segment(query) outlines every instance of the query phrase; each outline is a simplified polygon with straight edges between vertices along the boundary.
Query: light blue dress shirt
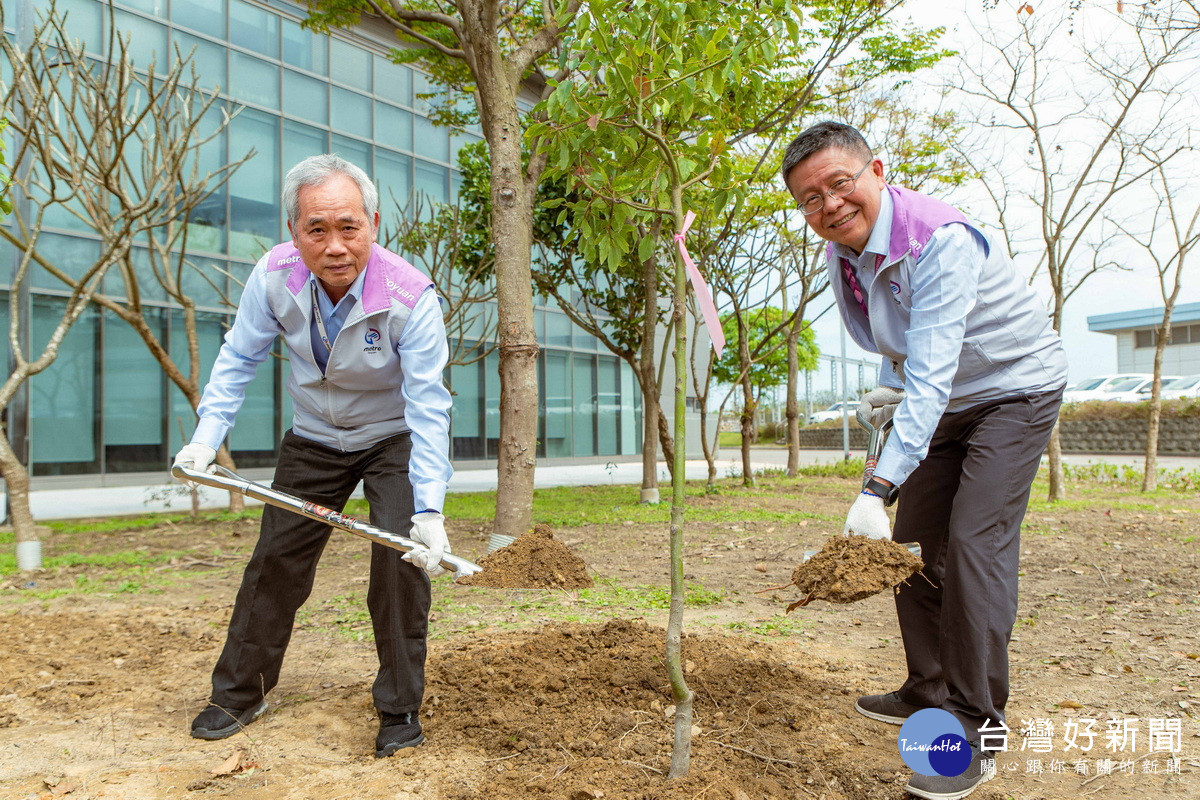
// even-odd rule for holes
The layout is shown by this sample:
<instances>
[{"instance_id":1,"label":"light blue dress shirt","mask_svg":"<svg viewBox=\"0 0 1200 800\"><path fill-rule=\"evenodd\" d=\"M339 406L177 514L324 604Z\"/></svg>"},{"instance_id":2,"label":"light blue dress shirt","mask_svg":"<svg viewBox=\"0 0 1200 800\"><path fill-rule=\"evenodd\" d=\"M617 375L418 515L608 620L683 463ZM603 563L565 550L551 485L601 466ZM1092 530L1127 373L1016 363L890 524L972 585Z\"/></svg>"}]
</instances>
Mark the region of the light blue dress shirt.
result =
<instances>
[{"instance_id":1,"label":"light blue dress shirt","mask_svg":"<svg viewBox=\"0 0 1200 800\"><path fill-rule=\"evenodd\" d=\"M413 443L409 467L416 511L441 511L452 470L446 450L447 442L444 433L449 420L440 370L435 374L418 361L424 356L445 352L445 340L438 341L438 332L443 331L440 301L435 291L427 290L418 299L396 348L404 366L405 421L410 429ZM247 283L237 309L240 323L254 327L262 346L252 353L238 353L225 346L213 367L200 409L201 419L191 440L218 449L244 400L246 386L253 378L259 365L268 357L276 336L283 330L270 310L263 282L252 277ZM303 295L311 300L314 283L318 304L330 342L335 341L362 291L366 270L360 273L344 297L334 305L316 277L311 274ZM314 317L310 334L313 354L323 372L329 358Z\"/></svg>"},{"instance_id":2,"label":"light blue dress shirt","mask_svg":"<svg viewBox=\"0 0 1200 800\"><path fill-rule=\"evenodd\" d=\"M929 443L946 407L963 343L966 317L976 301L974 289L987 254L983 240L964 224L948 224L934 231L913 269L911 290L913 299L911 326L922 328L928 349L910 349L904 365L906 382L900 383L887 358L883 359L878 380L884 385L906 389L905 399L894 416L894 427L874 472L876 476L898 485L903 483L926 455ZM884 188L878 217L861 255L842 245L834 243L835 256L849 259L862 286L869 286L873 278L877 254L888 255L893 215L893 203L889 192ZM880 308L874 313L889 313L889 308ZM997 398L1011 392L997 391Z\"/></svg>"}]
</instances>

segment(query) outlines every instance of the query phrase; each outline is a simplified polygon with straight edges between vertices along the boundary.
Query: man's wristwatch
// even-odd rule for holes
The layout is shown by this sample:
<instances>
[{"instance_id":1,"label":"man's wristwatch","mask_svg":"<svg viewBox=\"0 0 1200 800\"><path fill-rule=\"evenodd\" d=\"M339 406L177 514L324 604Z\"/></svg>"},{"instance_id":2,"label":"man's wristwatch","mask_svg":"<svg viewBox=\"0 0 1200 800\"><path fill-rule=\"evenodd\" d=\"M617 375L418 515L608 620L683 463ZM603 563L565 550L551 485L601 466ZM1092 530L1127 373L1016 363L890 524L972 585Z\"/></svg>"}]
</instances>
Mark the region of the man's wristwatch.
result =
<instances>
[{"instance_id":1,"label":"man's wristwatch","mask_svg":"<svg viewBox=\"0 0 1200 800\"><path fill-rule=\"evenodd\" d=\"M900 486L886 484L880 480L873 477L866 484L864 489L878 496L883 499L885 507L891 507L896 501L899 494Z\"/></svg>"}]
</instances>

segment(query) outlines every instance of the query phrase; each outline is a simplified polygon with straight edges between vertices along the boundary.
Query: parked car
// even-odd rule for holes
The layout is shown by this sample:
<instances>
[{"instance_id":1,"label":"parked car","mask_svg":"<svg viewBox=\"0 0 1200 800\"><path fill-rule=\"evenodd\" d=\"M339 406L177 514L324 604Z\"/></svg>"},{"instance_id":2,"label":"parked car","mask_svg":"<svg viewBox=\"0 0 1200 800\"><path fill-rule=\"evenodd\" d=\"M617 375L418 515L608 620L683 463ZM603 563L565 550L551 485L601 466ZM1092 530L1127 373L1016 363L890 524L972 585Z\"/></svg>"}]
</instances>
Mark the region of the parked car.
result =
<instances>
[{"instance_id":1,"label":"parked car","mask_svg":"<svg viewBox=\"0 0 1200 800\"><path fill-rule=\"evenodd\" d=\"M1133 379L1114 385L1103 399L1124 402L1138 402L1150 400L1153 386L1153 378ZM1163 376L1162 380L1164 384L1177 379L1177 376Z\"/></svg>"},{"instance_id":2,"label":"parked car","mask_svg":"<svg viewBox=\"0 0 1200 800\"><path fill-rule=\"evenodd\" d=\"M1103 375L1087 379L1069 387L1064 393L1063 402L1082 402L1090 400L1112 399L1106 395L1114 390L1115 386L1133 379L1152 379L1152 375L1143 373L1125 373L1113 375Z\"/></svg>"},{"instance_id":3,"label":"parked car","mask_svg":"<svg viewBox=\"0 0 1200 800\"><path fill-rule=\"evenodd\" d=\"M1164 399L1200 398L1200 374L1173 379L1170 383L1164 380L1161 396Z\"/></svg>"},{"instance_id":4,"label":"parked car","mask_svg":"<svg viewBox=\"0 0 1200 800\"><path fill-rule=\"evenodd\" d=\"M843 416L843 406L846 406L846 414L850 417L852 424L856 424L854 421L859 402L856 400L848 401L836 402L824 410L815 412L808 417L807 424L814 424L820 422L836 420L841 420Z\"/></svg>"}]
</instances>

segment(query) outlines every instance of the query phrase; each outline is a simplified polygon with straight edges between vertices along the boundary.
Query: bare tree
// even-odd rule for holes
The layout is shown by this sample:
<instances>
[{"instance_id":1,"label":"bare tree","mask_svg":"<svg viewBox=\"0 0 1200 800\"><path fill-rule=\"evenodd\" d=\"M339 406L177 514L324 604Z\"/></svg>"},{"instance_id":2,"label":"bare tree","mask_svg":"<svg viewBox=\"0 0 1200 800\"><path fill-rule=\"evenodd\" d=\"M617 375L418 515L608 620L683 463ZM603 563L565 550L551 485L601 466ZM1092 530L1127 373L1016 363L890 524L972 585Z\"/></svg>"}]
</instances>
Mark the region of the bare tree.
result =
<instances>
[{"instance_id":1,"label":"bare tree","mask_svg":"<svg viewBox=\"0 0 1200 800\"><path fill-rule=\"evenodd\" d=\"M1011 206L1017 198L1037 216L1034 280L1043 272L1052 292L1050 317L1055 330L1061 330L1064 305L1089 276L1105 266L1105 259L1082 255L1096 247L1103 219L1131 189L1187 147L1178 132L1189 115L1182 110L1189 76L1200 46L1200 13L1194 0L1172 0L1162 3L1129 4L1128 15L1072 3L1059 10L1018 13L1013 34L992 27L979 31L982 48L979 58L965 63L960 91L985 106L979 118L979 141L963 150L971 167L982 177L1012 252L1023 250L1015 221L1023 215ZM1064 497L1060 439L1057 426L1050 441L1050 500ZM1008 156L1018 145L1025 158L1018 168ZM1128 218L1140 209L1119 209ZM1083 14L1090 25L1076 25Z\"/></svg>"},{"instance_id":2,"label":"bare tree","mask_svg":"<svg viewBox=\"0 0 1200 800\"><path fill-rule=\"evenodd\" d=\"M474 206L441 204L427 205L422 197L416 196L407 203L380 235L381 244L418 262L425 268L443 302L443 317L449 339L453 344L448 363L452 365L466 365L478 362L496 350L496 315L494 309L496 292L491 251L484 251L481 259L477 250L467 251L469 239L487 225L479 208Z\"/></svg>"},{"instance_id":3,"label":"bare tree","mask_svg":"<svg viewBox=\"0 0 1200 800\"><path fill-rule=\"evenodd\" d=\"M152 269L159 280L170 282L166 264L173 261L176 285L182 270L187 215L226 179L232 166L201 175L196 162L196 150L213 134L199 135L199 122L216 98L198 93L184 78L188 61L180 58L160 77L152 64L139 74L128 56L128 37L109 37L109 50L99 63L87 57L84 46L65 33L63 15L52 9L34 28L31 44L22 49L5 37L0 43L11 77L3 88L3 102L15 135L13 179L2 190L13 206L12 224L0 229L0 235L21 253L9 298L10 316L9 338L12 368L0 394L0 407L6 409L24 382L53 363L65 335L93 300L142 330L148 329L141 313L138 270L133 255L134 242L143 236L150 245ZM64 310L47 346L34 357L24 330L28 323L28 288L32 271L39 267L63 282L69 292ZM42 224L48 213L68 215L98 236L99 249L88 265L64 265L48 255L41 243ZM19 542L32 537L33 522L28 503L28 473L7 435L0 442L0 468L8 485L10 509ZM100 281L112 270L121 277L127 299L120 302L99 293ZM193 366L199 360L192 340Z\"/></svg>"},{"instance_id":4,"label":"bare tree","mask_svg":"<svg viewBox=\"0 0 1200 800\"><path fill-rule=\"evenodd\" d=\"M1118 226L1128 238L1142 247L1155 266L1160 294L1164 303L1161 321L1155 332L1155 347L1153 361L1153 380L1149 411L1142 490L1147 493L1157 487L1156 465L1162 407L1161 403L1162 369L1164 350L1172 335L1172 316L1181 288L1185 264L1190 253L1200 242L1200 202L1190 212L1179 207L1178 186L1172 186L1164 169L1159 167L1151 183L1160 200L1145 234L1133 233L1124 226ZM1157 241L1161 236L1167 240L1165 245Z\"/></svg>"}]
</instances>

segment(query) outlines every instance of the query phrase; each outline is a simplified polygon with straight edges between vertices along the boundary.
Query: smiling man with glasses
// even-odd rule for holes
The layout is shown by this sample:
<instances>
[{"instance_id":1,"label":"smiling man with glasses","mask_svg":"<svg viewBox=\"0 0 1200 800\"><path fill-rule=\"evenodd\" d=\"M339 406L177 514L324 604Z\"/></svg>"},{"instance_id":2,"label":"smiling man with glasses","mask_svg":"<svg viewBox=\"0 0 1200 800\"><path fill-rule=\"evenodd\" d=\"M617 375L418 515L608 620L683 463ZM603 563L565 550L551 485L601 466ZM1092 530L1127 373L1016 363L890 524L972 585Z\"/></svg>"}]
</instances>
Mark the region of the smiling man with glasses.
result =
<instances>
[{"instance_id":1,"label":"smiling man with glasses","mask_svg":"<svg viewBox=\"0 0 1200 800\"><path fill-rule=\"evenodd\" d=\"M923 708L941 708L961 721L973 753L968 767L960 776L914 775L907 785L908 793L931 800L958 800L994 775L979 731L1000 729L1009 693L1008 646L1017 611L1019 532L1032 482L1056 418L1066 380L1066 357L1041 302L1020 276L1005 249L953 207L931 197L886 184L884 167L856 128L825 121L806 130L786 149L781 176L812 230L827 241L828 276L846 329L860 348L883 355L879 387L863 397L859 408L878 427L890 416L895 425L870 481L849 510L843 532L921 543L927 580L914 580L897 588L896 605L909 676L896 692L859 698L855 708L869 718L898 725ZM898 499L894 535L886 509Z\"/></svg>"}]
</instances>

